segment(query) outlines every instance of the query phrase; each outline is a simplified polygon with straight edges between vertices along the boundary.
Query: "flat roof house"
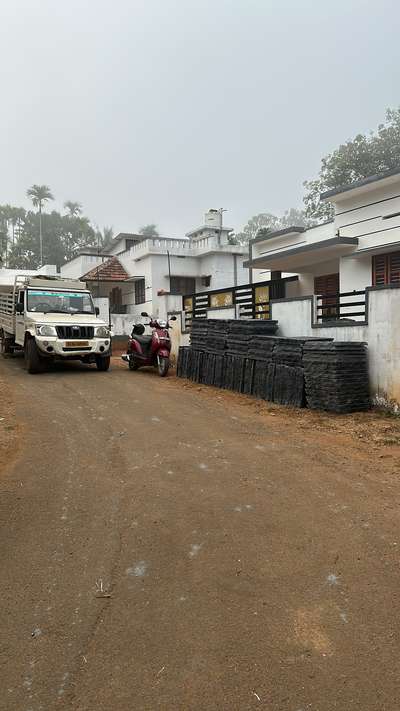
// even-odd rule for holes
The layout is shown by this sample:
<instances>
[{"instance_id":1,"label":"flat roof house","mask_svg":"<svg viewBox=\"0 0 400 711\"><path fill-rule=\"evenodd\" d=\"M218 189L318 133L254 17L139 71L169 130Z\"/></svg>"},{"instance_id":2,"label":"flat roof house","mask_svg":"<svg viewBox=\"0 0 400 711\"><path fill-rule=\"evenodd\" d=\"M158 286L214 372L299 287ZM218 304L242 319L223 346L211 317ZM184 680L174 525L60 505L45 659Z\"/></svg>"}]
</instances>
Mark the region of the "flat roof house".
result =
<instances>
[{"instance_id":1,"label":"flat roof house","mask_svg":"<svg viewBox=\"0 0 400 711\"><path fill-rule=\"evenodd\" d=\"M329 296L362 291L371 286L396 284L400 282L400 168L378 175L322 194L320 199L329 201L334 204L335 214L334 220L311 228L293 227L273 233L251 242L248 266L252 269L268 269L299 274L298 282L293 282L291 296L314 295ZM349 318L350 309L346 307L341 313L330 308L330 317ZM351 298L343 295L343 304Z\"/></svg>"},{"instance_id":2,"label":"flat roof house","mask_svg":"<svg viewBox=\"0 0 400 711\"><path fill-rule=\"evenodd\" d=\"M285 299L271 301L270 315L279 321L279 333L284 336L328 336L340 341L364 341L368 342L372 396L377 402L393 405L393 409L400 412L400 167L324 193L320 199L330 201L334 206L335 215L332 221L307 229L296 226L253 240L250 245L250 258L246 265L251 269L281 271L298 274L298 280L288 284Z\"/></svg>"},{"instance_id":3,"label":"flat roof house","mask_svg":"<svg viewBox=\"0 0 400 711\"><path fill-rule=\"evenodd\" d=\"M249 282L249 271L242 265L248 248L231 242L230 236L232 229L222 225L222 210L209 210L205 215L203 225L188 232L184 238L148 238L132 233L121 233L115 237L105 253L99 253L94 250L85 250L61 268L61 275L87 280L95 297L109 299L116 334L129 333L133 323L144 310L164 319L168 313L182 312L182 295L243 284ZM117 275L119 279L111 279L109 275Z\"/></svg>"}]
</instances>

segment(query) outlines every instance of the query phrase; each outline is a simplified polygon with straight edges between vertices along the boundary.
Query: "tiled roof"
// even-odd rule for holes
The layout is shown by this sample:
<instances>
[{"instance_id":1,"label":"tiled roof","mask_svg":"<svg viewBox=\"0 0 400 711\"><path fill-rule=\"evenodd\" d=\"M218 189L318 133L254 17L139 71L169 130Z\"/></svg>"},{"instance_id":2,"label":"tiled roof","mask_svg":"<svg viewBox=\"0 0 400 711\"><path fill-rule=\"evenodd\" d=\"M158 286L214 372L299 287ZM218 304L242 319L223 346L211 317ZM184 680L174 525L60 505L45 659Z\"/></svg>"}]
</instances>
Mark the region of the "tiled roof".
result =
<instances>
[{"instance_id":1,"label":"tiled roof","mask_svg":"<svg viewBox=\"0 0 400 711\"><path fill-rule=\"evenodd\" d=\"M128 278L128 274L118 259L114 256L91 270L81 277L81 281L124 281Z\"/></svg>"}]
</instances>

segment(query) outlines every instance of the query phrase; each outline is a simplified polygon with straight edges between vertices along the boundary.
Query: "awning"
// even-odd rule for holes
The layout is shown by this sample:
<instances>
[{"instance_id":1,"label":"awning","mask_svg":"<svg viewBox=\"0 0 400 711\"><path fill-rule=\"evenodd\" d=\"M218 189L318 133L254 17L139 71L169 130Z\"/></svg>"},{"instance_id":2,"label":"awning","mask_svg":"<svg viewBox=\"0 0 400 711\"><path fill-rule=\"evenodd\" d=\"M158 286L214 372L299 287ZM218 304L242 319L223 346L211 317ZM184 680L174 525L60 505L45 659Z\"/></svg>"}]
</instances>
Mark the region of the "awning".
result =
<instances>
[{"instance_id":1,"label":"awning","mask_svg":"<svg viewBox=\"0 0 400 711\"><path fill-rule=\"evenodd\" d=\"M289 272L294 273L300 271L306 271L308 266L343 256L352 252L358 245L358 238L337 236L337 237L303 245L298 247L273 250L261 256L249 261L245 262L244 266L248 268L267 269Z\"/></svg>"}]
</instances>

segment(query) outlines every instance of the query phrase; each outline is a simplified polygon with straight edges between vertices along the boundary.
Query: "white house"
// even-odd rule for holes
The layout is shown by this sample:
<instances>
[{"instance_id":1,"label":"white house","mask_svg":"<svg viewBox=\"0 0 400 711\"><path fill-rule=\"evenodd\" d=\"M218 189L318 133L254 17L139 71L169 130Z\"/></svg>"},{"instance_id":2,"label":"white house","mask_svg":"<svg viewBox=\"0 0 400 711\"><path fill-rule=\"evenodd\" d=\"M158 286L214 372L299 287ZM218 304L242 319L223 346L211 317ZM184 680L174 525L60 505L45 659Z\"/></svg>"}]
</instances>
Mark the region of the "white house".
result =
<instances>
[{"instance_id":1,"label":"white house","mask_svg":"<svg viewBox=\"0 0 400 711\"><path fill-rule=\"evenodd\" d=\"M373 394L378 401L389 402L400 403L400 168L324 193L321 198L334 204L335 215L333 221L308 229L296 226L253 240L250 245L250 258L246 264L250 269L281 271L297 274L299 279L287 284L286 298L270 302L271 318L278 319L281 335L288 336L316 335L333 337L337 340L367 341L369 345L371 380Z\"/></svg>"},{"instance_id":2,"label":"white house","mask_svg":"<svg viewBox=\"0 0 400 711\"><path fill-rule=\"evenodd\" d=\"M205 215L204 224L180 239L162 238L144 238L140 235L128 233L117 234L106 253L99 253L94 249L85 250L61 268L61 275L82 279L89 284L96 299L109 298L115 334L121 335L129 332L134 321L144 309L156 316L164 317L169 313L182 312L182 295L244 284L249 281L249 270L242 265L248 248L233 243L231 237L232 229L222 225L222 210L209 210Z\"/></svg>"},{"instance_id":3,"label":"white house","mask_svg":"<svg viewBox=\"0 0 400 711\"><path fill-rule=\"evenodd\" d=\"M250 244L250 258L247 264L250 268L295 273L299 275L299 280L293 283L291 296L341 294L365 289L370 286L400 283L400 168L378 176L374 176L323 194L320 199L332 201L335 209L334 220L312 228L294 227L269 234L265 237L253 240ZM345 314L336 314L344 318Z\"/></svg>"}]
</instances>

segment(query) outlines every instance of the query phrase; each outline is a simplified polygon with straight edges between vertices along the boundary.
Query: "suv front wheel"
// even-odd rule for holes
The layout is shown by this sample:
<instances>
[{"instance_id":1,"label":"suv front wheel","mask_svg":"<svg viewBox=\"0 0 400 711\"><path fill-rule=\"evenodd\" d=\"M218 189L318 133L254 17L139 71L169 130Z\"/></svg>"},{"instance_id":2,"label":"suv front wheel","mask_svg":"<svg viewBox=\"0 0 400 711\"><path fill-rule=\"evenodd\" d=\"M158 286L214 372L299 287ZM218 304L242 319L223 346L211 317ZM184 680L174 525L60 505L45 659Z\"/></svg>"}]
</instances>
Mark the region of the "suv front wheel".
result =
<instances>
[{"instance_id":1,"label":"suv front wheel","mask_svg":"<svg viewBox=\"0 0 400 711\"><path fill-rule=\"evenodd\" d=\"M36 344L34 338L28 338L25 344L24 354L25 356L25 362L28 373L35 374L43 372L45 368L45 365L40 355Z\"/></svg>"},{"instance_id":2,"label":"suv front wheel","mask_svg":"<svg viewBox=\"0 0 400 711\"><path fill-rule=\"evenodd\" d=\"M110 356L107 356L103 357L97 356L96 359L96 365L98 370L101 371L108 371L108 370L110 366L110 360L111 360Z\"/></svg>"}]
</instances>

